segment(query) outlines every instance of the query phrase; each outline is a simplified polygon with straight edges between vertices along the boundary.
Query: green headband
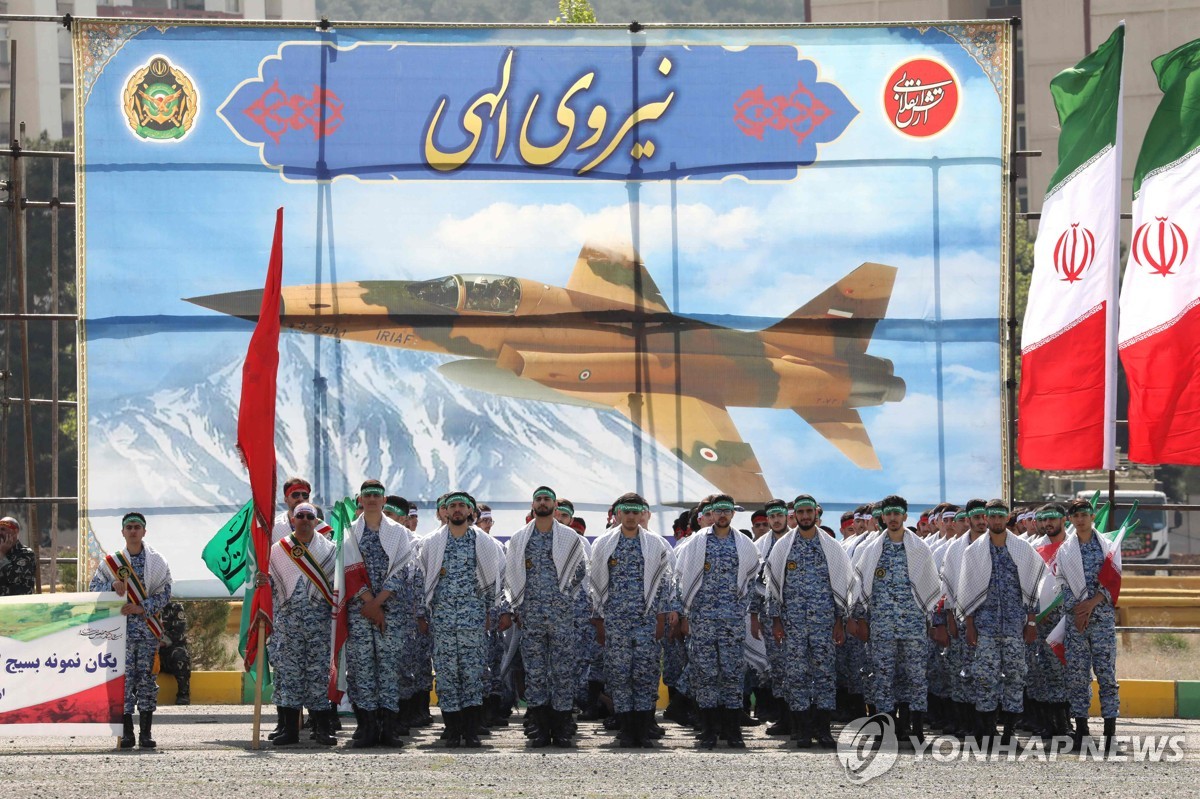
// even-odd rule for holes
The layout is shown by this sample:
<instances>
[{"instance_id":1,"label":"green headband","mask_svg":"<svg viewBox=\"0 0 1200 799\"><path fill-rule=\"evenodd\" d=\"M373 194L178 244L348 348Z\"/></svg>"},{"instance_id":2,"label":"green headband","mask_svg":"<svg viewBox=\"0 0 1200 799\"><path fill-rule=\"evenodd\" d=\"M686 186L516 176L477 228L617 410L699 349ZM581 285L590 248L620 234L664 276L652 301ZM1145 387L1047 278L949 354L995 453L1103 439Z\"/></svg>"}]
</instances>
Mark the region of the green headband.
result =
<instances>
[{"instance_id":1,"label":"green headband","mask_svg":"<svg viewBox=\"0 0 1200 799\"><path fill-rule=\"evenodd\" d=\"M387 493L384 488L376 486L369 486L360 490L360 495L365 496L383 496Z\"/></svg>"},{"instance_id":2,"label":"green headband","mask_svg":"<svg viewBox=\"0 0 1200 799\"><path fill-rule=\"evenodd\" d=\"M385 504L383 508L383 512L389 512L401 515L405 514L398 507L390 504Z\"/></svg>"},{"instance_id":3,"label":"green headband","mask_svg":"<svg viewBox=\"0 0 1200 799\"><path fill-rule=\"evenodd\" d=\"M794 508L798 510L798 509L806 507L815 509L817 507L817 503L813 500L807 499L797 499L794 503Z\"/></svg>"},{"instance_id":4,"label":"green headband","mask_svg":"<svg viewBox=\"0 0 1200 799\"><path fill-rule=\"evenodd\" d=\"M964 511L960 511L955 514L954 519L955 521L959 521L964 520L968 517L968 513Z\"/></svg>"},{"instance_id":5,"label":"green headband","mask_svg":"<svg viewBox=\"0 0 1200 799\"><path fill-rule=\"evenodd\" d=\"M535 500L542 497L548 497L553 500L557 500L557 496L552 490L546 489L539 489L541 490L535 491L532 498Z\"/></svg>"},{"instance_id":6,"label":"green headband","mask_svg":"<svg viewBox=\"0 0 1200 799\"><path fill-rule=\"evenodd\" d=\"M557 511L561 511L569 513L574 517L574 509L568 505L562 504L558 504L556 508Z\"/></svg>"},{"instance_id":7,"label":"green headband","mask_svg":"<svg viewBox=\"0 0 1200 799\"><path fill-rule=\"evenodd\" d=\"M621 512L623 511L640 513L648 510L648 506L638 503L621 503L616 506L616 511Z\"/></svg>"},{"instance_id":8,"label":"green headband","mask_svg":"<svg viewBox=\"0 0 1200 799\"><path fill-rule=\"evenodd\" d=\"M878 517L882 515L885 511L881 508L882 509L873 509L871 515L874 517Z\"/></svg>"},{"instance_id":9,"label":"green headband","mask_svg":"<svg viewBox=\"0 0 1200 799\"><path fill-rule=\"evenodd\" d=\"M721 511L727 511L732 512L736 510L735 505L730 502L722 502L714 502L709 508L712 512Z\"/></svg>"},{"instance_id":10,"label":"green headband","mask_svg":"<svg viewBox=\"0 0 1200 799\"><path fill-rule=\"evenodd\" d=\"M881 509L880 515L894 513L906 514L907 512L905 508L898 506L888 506Z\"/></svg>"},{"instance_id":11,"label":"green headband","mask_svg":"<svg viewBox=\"0 0 1200 799\"><path fill-rule=\"evenodd\" d=\"M447 506L454 502L461 502L474 509L475 504L469 496L461 492L457 492L450 495L444 500L443 507Z\"/></svg>"},{"instance_id":12,"label":"green headband","mask_svg":"<svg viewBox=\"0 0 1200 799\"><path fill-rule=\"evenodd\" d=\"M703 515L709 513L713 510L713 506L710 502L710 504L702 506L700 510L700 515Z\"/></svg>"},{"instance_id":13,"label":"green headband","mask_svg":"<svg viewBox=\"0 0 1200 799\"><path fill-rule=\"evenodd\" d=\"M1006 517L1010 515L1008 509L1004 508L988 508L985 514L990 517Z\"/></svg>"},{"instance_id":14,"label":"green headband","mask_svg":"<svg viewBox=\"0 0 1200 799\"><path fill-rule=\"evenodd\" d=\"M770 516L775 515L786 515L788 512L786 507L773 506L765 510L766 515Z\"/></svg>"},{"instance_id":15,"label":"green headband","mask_svg":"<svg viewBox=\"0 0 1200 799\"><path fill-rule=\"evenodd\" d=\"M1051 520L1064 518L1064 515L1056 510L1049 510L1045 511L1041 511L1035 514L1035 520Z\"/></svg>"},{"instance_id":16,"label":"green headband","mask_svg":"<svg viewBox=\"0 0 1200 799\"><path fill-rule=\"evenodd\" d=\"M131 521L136 521L141 523L143 527L146 526L146 519L141 513L128 513L122 520L122 526Z\"/></svg>"},{"instance_id":17,"label":"green headband","mask_svg":"<svg viewBox=\"0 0 1200 799\"><path fill-rule=\"evenodd\" d=\"M967 512L967 516L972 518L981 516L985 516L987 513L987 508L975 508Z\"/></svg>"}]
</instances>

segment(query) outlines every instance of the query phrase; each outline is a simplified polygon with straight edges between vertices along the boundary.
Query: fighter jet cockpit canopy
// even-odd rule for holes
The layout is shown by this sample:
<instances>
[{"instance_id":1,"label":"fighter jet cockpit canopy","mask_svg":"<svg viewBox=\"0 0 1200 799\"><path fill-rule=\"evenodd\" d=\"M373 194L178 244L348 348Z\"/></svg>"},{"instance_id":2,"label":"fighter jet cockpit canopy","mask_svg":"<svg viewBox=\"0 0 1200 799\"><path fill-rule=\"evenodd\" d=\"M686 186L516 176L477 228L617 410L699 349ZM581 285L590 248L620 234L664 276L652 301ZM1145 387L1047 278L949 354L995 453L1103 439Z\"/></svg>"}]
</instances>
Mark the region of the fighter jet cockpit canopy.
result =
<instances>
[{"instance_id":1,"label":"fighter jet cockpit canopy","mask_svg":"<svg viewBox=\"0 0 1200 799\"><path fill-rule=\"evenodd\" d=\"M459 312L478 313L514 314L520 302L521 294L520 282L513 277L481 274L460 274L414 283L408 287L415 298Z\"/></svg>"}]
</instances>

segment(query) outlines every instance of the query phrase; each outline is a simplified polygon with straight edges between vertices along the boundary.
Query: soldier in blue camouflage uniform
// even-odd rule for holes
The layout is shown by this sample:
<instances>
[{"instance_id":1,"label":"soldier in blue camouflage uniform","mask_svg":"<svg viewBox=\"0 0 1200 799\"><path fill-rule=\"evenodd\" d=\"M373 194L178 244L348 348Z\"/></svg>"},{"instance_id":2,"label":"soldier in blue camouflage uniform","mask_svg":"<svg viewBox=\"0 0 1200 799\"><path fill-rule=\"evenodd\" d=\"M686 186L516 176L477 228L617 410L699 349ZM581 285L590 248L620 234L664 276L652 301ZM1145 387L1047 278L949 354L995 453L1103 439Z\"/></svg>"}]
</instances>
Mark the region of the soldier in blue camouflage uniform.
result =
<instances>
[{"instance_id":1,"label":"soldier in blue camouflage uniform","mask_svg":"<svg viewBox=\"0 0 1200 799\"><path fill-rule=\"evenodd\" d=\"M152 670L154 658L160 642L147 623L147 617L159 614L170 600L172 583L169 569L159 554L142 543L146 532L146 518L139 512L129 512L122 517L122 535L126 542L126 553L134 574L149 593L141 606L130 599L122 608L122 615L126 615L126 660L123 719L123 732L120 742L120 748L131 748L134 743L132 715L136 706L139 712L139 731L138 744L140 748L156 748L156 743L152 737L152 717L157 708L158 685ZM129 584L132 578L116 574L103 561L90 582L89 590L95 592L115 591L118 595L129 597ZM165 571L165 581L159 573Z\"/></svg>"},{"instance_id":2,"label":"soldier in blue camouflage uniform","mask_svg":"<svg viewBox=\"0 0 1200 799\"><path fill-rule=\"evenodd\" d=\"M584 539L573 530L553 519L557 496L551 488L542 486L535 490L532 503L533 521L511 536L507 549L506 589L513 612L521 627L520 650L525 672L526 697L531 721L530 738L536 748L552 743L566 748L573 743L573 710L577 673L578 630L576 625L577 595L586 577L586 548Z\"/></svg>"},{"instance_id":3,"label":"soldier in blue camouflage uniform","mask_svg":"<svg viewBox=\"0 0 1200 799\"><path fill-rule=\"evenodd\" d=\"M670 565L672 559L668 545L661 537L642 528L640 522L647 507L646 501L635 492L620 497L614 506L620 526L596 540L589 572L596 606L596 628L603 643L605 683L612 698L613 710L619 721L618 743L624 746L650 746L651 725L658 692L660 670L658 639L662 638L668 625L678 622L678 606ZM647 604L647 577L658 582L651 584L652 598ZM646 553L650 554L651 562L646 563Z\"/></svg>"},{"instance_id":4,"label":"soldier in blue camouflage uniform","mask_svg":"<svg viewBox=\"0 0 1200 799\"><path fill-rule=\"evenodd\" d=\"M273 698L283 720L281 733L271 739L275 747L299 743L299 709L307 706L314 721L314 738L319 744L331 746L337 744L331 729L333 712L328 696L331 636L330 603L326 596L294 563L295 559L282 547L294 537L302 553L306 547L318 568L323 569L326 587L333 588L331 578L336 559L336 546L315 532L318 517L316 508L308 503L301 503L292 509L291 520L295 530L271 548L270 584L273 596L272 638L276 639L274 667L277 677Z\"/></svg>"},{"instance_id":5,"label":"soldier in blue camouflage uniform","mask_svg":"<svg viewBox=\"0 0 1200 799\"><path fill-rule=\"evenodd\" d=\"M404 746L398 714L400 670L406 648L417 646L418 621L411 611L416 603L412 595L411 573L406 570L416 553L416 546L407 528L384 516L385 490L378 480L368 480L363 483L360 494L363 514L346 534L356 538L367 582L348 602L349 634L345 649L349 692L363 735L350 742L353 748L367 748L380 744L396 747ZM381 540L383 527L388 527L389 538L398 538L401 543L397 554L406 562L393 564ZM348 583L352 564L348 557L346 561Z\"/></svg>"},{"instance_id":6,"label":"soldier in blue camouflage uniform","mask_svg":"<svg viewBox=\"0 0 1200 799\"><path fill-rule=\"evenodd\" d=\"M700 709L702 724L700 746L714 748L719 729L731 748L745 748L740 726L743 704L742 689L746 664L744 648L752 582L759 572L759 558L753 543L731 527L735 506L729 495L716 495L711 502L713 525L692 537L676 555L681 597L687 611L683 627L688 639L688 665L694 697Z\"/></svg>"},{"instance_id":7,"label":"soldier in blue camouflage uniform","mask_svg":"<svg viewBox=\"0 0 1200 799\"><path fill-rule=\"evenodd\" d=\"M770 679L762 681L756 692L756 703L772 702L776 707L775 711L778 715L776 723L766 728L767 735L791 735L791 713L784 688L786 672L786 647L777 642L773 635L767 634L763 639L770 670ZM764 565L774 545L787 534L789 509L782 499L773 499L764 504L763 512L768 531L754 542ZM756 583L755 590L751 596L750 611L753 626L761 630L769 625L770 617L767 608L765 573Z\"/></svg>"},{"instance_id":8,"label":"soldier in blue camouflage uniform","mask_svg":"<svg viewBox=\"0 0 1200 799\"><path fill-rule=\"evenodd\" d=\"M1057 576L1064 596L1063 615L1067 617L1065 642L1065 683L1071 714L1075 720L1074 744L1078 749L1090 735L1088 719L1091 696L1091 679L1093 671L1098 684L1105 752L1111 750L1119 708L1119 693L1115 674L1116 652L1114 599L1106 587L1100 584L1099 577L1106 555L1093 524L1093 511L1087 500L1075 500L1068 506L1069 518L1074 530L1060 550ZM1067 578L1068 565L1063 552L1069 545L1077 550L1082 566L1083 587L1073 590Z\"/></svg>"},{"instance_id":9,"label":"soldier in blue camouflage uniform","mask_svg":"<svg viewBox=\"0 0 1200 799\"><path fill-rule=\"evenodd\" d=\"M668 625L660 644L662 655L662 680L668 691L668 703L663 714L663 719L673 721L681 725L690 726L693 720L685 675L686 659L686 643L683 637L679 622ZM676 551L692 532L690 527L691 511L683 511L673 523L674 546Z\"/></svg>"},{"instance_id":10,"label":"soldier in blue camouflage uniform","mask_svg":"<svg viewBox=\"0 0 1200 799\"><path fill-rule=\"evenodd\" d=\"M1027 678L1028 695L1035 707L1034 732L1045 738L1070 734L1064 667L1047 642L1047 637L1054 629L1062 617L1063 609L1060 603L1038 621L1037 640L1034 646L1034 661ZM1065 527L1066 507L1057 503L1050 503L1039 509L1034 517L1043 538L1038 548L1049 565L1053 560L1057 549L1065 539ZM1047 575L1046 579L1053 580L1053 575Z\"/></svg>"},{"instance_id":11,"label":"soldier in blue camouflage uniform","mask_svg":"<svg viewBox=\"0 0 1200 799\"><path fill-rule=\"evenodd\" d=\"M1036 607L1024 598L1018 568L1012 551L1019 546L1029 550L1029 546L1006 531L1009 510L1003 501L994 499L987 503L988 540L971 543L968 553L979 547L987 547L991 563L991 573L985 600L976 608L964 608L967 644L975 649L972 678L979 727L975 735L984 747L995 734L998 711L1003 719L1002 745L1012 740L1015 722L1022 711L1026 669L1025 645L1036 640ZM967 602L969 579L964 573L970 566L969 555L963 555L964 576L959 581L960 600Z\"/></svg>"},{"instance_id":12,"label":"soldier in blue camouflage uniform","mask_svg":"<svg viewBox=\"0 0 1200 799\"><path fill-rule=\"evenodd\" d=\"M453 492L444 500L448 524L424 540L421 570L429 575L425 582L424 594L429 603L434 663L437 676L438 702L447 726L446 746L479 747L486 668L488 610L496 604L502 583L503 548L468 522L475 511L475 499L465 492ZM512 618L507 613L499 617L499 625L506 629ZM480 584L479 574L485 575L485 585Z\"/></svg>"},{"instance_id":13,"label":"soldier in blue camouflage uniform","mask_svg":"<svg viewBox=\"0 0 1200 799\"><path fill-rule=\"evenodd\" d=\"M409 641L403 642L400 653L401 659L397 668L399 707L396 724L398 735L408 735L410 727L427 726L431 721L424 718L427 694L430 689L424 686L431 673L430 657L432 645L428 636L421 634ZM415 559L402 571L407 589L402 593L410 599L407 616L418 620L418 627L424 614L423 591L423 576ZM411 515L412 505L408 500L397 495L388 495L385 499L383 513L391 520L411 530L416 519Z\"/></svg>"},{"instance_id":14,"label":"soldier in blue camouflage uniform","mask_svg":"<svg viewBox=\"0 0 1200 799\"><path fill-rule=\"evenodd\" d=\"M838 559L831 565L824 545L828 537L816 525L817 501L809 495L799 495L792 504L798 527L774 547L789 547L783 562L783 550L768 556L767 574L770 585L766 615L773 621L769 640L784 651L780 661L784 671L776 685L790 707L792 736L801 748L811 748L814 737L822 748L834 748L835 744L830 731L830 716L836 705L836 667L835 646L841 646L845 639L843 620L850 573L849 559L835 542L828 538L828 552ZM835 599L831 570L837 570L842 596L840 602ZM782 565L779 574L770 565L775 563Z\"/></svg>"},{"instance_id":15,"label":"soldier in blue camouflage uniform","mask_svg":"<svg viewBox=\"0 0 1200 799\"><path fill-rule=\"evenodd\" d=\"M509 725L507 713L512 709L513 701L512 690L502 671L504 654L511 631L511 627L500 630L501 603L496 603L488 609L487 651L486 655L487 671L484 701L484 724L489 727ZM491 507L483 503L478 503L475 524L477 529L489 535L494 525L494 519ZM502 611L508 613L506 606Z\"/></svg>"},{"instance_id":16,"label":"soldier in blue camouflage uniform","mask_svg":"<svg viewBox=\"0 0 1200 799\"><path fill-rule=\"evenodd\" d=\"M897 734L903 740L910 730L921 740L920 730L927 705L926 642L929 631L929 610L921 607L914 596L914 558L921 556L920 552L909 552L907 546L925 547L921 540L906 532L907 502L899 496L890 496L876 504L886 531L876 541L881 550L873 569L865 556L861 559L862 579L873 581L869 600L859 599L856 613L859 636L868 640L870 663L873 675L868 701L874 704L876 712L894 715L897 719ZM929 558L934 580L934 601L940 594L940 583L926 546L924 555ZM865 547L875 542L864 542Z\"/></svg>"}]
</instances>

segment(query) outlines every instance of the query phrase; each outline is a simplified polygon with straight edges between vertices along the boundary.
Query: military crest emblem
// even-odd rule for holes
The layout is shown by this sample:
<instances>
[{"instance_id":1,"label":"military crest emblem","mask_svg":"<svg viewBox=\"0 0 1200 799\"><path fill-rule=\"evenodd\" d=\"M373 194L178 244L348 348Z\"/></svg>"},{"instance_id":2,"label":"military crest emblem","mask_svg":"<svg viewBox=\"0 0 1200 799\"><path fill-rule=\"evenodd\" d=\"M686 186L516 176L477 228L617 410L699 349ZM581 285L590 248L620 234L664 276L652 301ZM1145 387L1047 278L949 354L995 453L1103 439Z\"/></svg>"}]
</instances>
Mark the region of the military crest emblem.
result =
<instances>
[{"instance_id":1,"label":"military crest emblem","mask_svg":"<svg viewBox=\"0 0 1200 799\"><path fill-rule=\"evenodd\" d=\"M134 71L124 86L122 105L128 122L136 135L143 139L163 141L183 139L193 127L198 109L198 94L191 78L180 67L171 64L165 56L156 55L144 66Z\"/></svg>"},{"instance_id":2,"label":"military crest emblem","mask_svg":"<svg viewBox=\"0 0 1200 799\"><path fill-rule=\"evenodd\" d=\"M786 567L790 571L797 570L798 566L797 562L793 560L789 560Z\"/></svg>"}]
</instances>

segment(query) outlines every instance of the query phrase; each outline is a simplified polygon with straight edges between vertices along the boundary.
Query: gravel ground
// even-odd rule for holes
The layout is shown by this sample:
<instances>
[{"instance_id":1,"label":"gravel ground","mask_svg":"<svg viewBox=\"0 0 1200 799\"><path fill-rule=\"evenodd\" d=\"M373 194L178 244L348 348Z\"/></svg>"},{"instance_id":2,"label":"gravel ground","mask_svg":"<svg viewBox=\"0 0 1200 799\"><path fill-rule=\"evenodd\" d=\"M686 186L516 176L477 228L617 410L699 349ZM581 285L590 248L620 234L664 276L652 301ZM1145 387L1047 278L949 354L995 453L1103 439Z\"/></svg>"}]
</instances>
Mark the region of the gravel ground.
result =
<instances>
[{"instance_id":1,"label":"gravel ground","mask_svg":"<svg viewBox=\"0 0 1200 799\"><path fill-rule=\"evenodd\" d=\"M1071 756L1051 762L942 762L902 752L891 770L864 786L851 783L835 754L818 750L800 751L764 734L762 727L747 729L747 750L696 751L692 734L666 722L668 734L655 751L617 751L599 724L581 723L577 748L528 750L519 723L494 731L481 750L444 750L436 740L441 726L420 730L403 750L325 749L310 743L274 751L266 741L258 752L249 748L252 714L240 706L163 707L156 715L157 752L117 751L111 738L1 738L0 778L17 797L56 799L120 797L229 798L245 794L267 797L523 797L777 797L817 799L802 793L816 789L822 798L882 792L907 796L1014 797L1035 789L1040 797L1161 797L1200 796L1200 721L1123 719L1117 732L1129 735L1184 735L1183 760L1174 763L1082 762ZM264 717L264 735L274 723L273 708ZM340 736L348 739L352 719Z\"/></svg>"}]
</instances>

